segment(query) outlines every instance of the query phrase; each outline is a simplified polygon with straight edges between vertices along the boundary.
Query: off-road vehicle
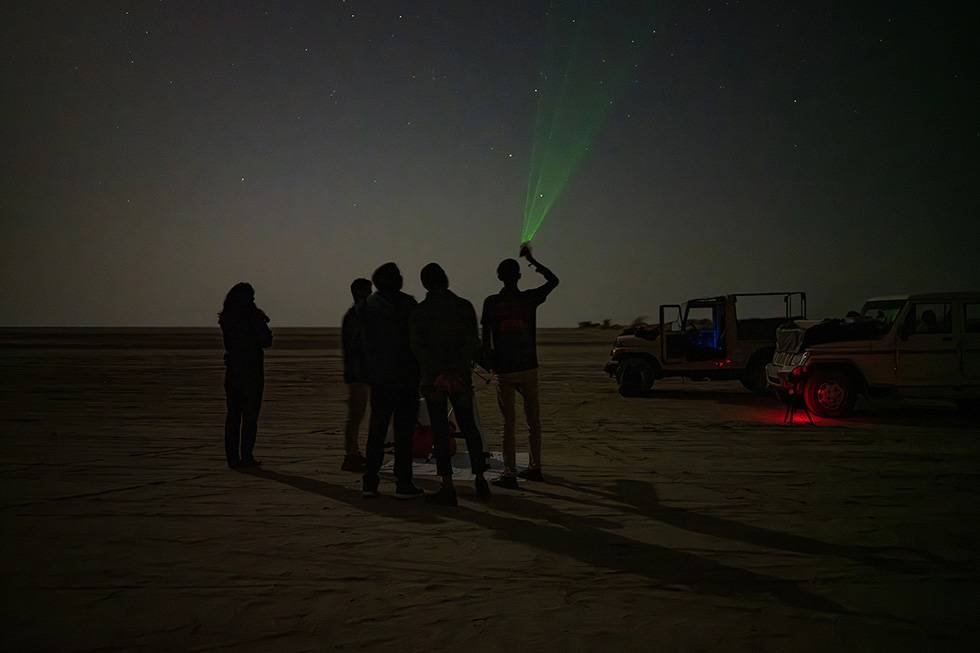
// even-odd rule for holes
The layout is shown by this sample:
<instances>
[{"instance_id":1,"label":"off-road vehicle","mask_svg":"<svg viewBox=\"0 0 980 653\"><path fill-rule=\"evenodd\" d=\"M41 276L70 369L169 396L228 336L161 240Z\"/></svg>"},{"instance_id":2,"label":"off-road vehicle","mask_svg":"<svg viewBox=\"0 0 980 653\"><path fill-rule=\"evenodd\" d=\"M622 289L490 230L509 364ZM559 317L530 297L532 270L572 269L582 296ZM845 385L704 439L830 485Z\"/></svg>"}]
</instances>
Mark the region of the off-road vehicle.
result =
<instances>
[{"instance_id":1,"label":"off-road vehicle","mask_svg":"<svg viewBox=\"0 0 980 653\"><path fill-rule=\"evenodd\" d=\"M777 349L767 369L768 380L785 402L802 402L812 414L824 417L843 417L851 412L859 395L895 394L908 397L949 399L963 407L980 407L980 293L960 293L923 294L869 299L859 313L853 313L842 319L828 319L817 322L800 320L783 326L777 331Z\"/></svg>"},{"instance_id":2,"label":"off-road vehicle","mask_svg":"<svg viewBox=\"0 0 980 653\"><path fill-rule=\"evenodd\" d=\"M605 371L616 379L622 396L638 396L648 392L656 379L679 376L699 380L740 380L747 389L760 394L770 394L765 372L766 364L772 360L778 326L790 320L806 318L806 298L803 292L733 294L693 299L682 305L660 305L658 324L629 327L617 336Z\"/></svg>"}]
</instances>

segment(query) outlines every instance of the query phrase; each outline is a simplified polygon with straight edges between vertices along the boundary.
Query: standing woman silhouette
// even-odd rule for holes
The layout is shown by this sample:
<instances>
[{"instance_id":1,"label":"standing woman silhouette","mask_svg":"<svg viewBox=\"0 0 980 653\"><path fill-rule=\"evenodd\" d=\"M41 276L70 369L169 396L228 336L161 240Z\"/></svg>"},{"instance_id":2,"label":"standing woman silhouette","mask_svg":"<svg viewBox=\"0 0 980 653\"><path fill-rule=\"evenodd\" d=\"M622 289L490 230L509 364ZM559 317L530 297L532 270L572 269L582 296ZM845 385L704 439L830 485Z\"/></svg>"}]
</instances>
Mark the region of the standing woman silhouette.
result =
<instances>
[{"instance_id":1,"label":"standing woman silhouette","mask_svg":"<svg viewBox=\"0 0 980 653\"><path fill-rule=\"evenodd\" d=\"M268 326L269 318L254 303L254 288L249 283L238 283L227 293L219 320L224 342L226 372L224 384L226 393L227 411L225 426L225 447L228 466L232 468L256 466L261 463L252 456L256 439L258 415L261 407L264 384L264 349L272 344L272 333Z\"/></svg>"}]
</instances>

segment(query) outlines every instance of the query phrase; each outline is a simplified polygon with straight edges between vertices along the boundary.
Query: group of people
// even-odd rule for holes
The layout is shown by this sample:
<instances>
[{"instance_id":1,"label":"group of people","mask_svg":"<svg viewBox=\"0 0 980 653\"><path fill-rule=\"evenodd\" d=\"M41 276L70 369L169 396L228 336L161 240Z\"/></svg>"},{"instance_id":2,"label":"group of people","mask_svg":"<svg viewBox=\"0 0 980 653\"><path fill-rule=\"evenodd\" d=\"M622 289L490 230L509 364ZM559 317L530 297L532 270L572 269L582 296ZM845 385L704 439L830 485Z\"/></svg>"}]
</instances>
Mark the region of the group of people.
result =
<instances>
[{"instance_id":1,"label":"group of people","mask_svg":"<svg viewBox=\"0 0 980 653\"><path fill-rule=\"evenodd\" d=\"M449 409L451 405L462 436L465 440L478 498L489 499L491 485L516 490L519 478L542 481L536 338L536 311L560 280L533 257L529 247L523 246L520 253L546 281L537 288L520 291L521 266L516 259L506 259L496 267L503 288L483 302L481 341L474 305L450 291L447 274L437 262L426 265L419 275L427 294L421 303L402 291L403 279L396 263L386 263L373 272L371 280L357 279L350 285L354 302L342 320L344 379L349 391L342 470L362 472L362 497L377 497L389 425L393 430L395 497L402 499L425 497L428 502L440 505L457 505L451 460ZM263 349L272 344L267 316L255 306L252 286L241 282L229 292L219 319L225 343L227 414L225 430L226 453L229 467L244 467L261 464L252 456L263 387ZM498 405L503 416L503 473L488 484L484 444L474 416L472 376L474 365L480 365L496 377ZM435 459L442 486L438 492L427 495L413 483L412 450L421 397L425 402L431 425ZM529 435L529 465L519 472L516 463L516 394L521 394ZM369 403L371 411L364 454L358 447L359 429Z\"/></svg>"}]
</instances>

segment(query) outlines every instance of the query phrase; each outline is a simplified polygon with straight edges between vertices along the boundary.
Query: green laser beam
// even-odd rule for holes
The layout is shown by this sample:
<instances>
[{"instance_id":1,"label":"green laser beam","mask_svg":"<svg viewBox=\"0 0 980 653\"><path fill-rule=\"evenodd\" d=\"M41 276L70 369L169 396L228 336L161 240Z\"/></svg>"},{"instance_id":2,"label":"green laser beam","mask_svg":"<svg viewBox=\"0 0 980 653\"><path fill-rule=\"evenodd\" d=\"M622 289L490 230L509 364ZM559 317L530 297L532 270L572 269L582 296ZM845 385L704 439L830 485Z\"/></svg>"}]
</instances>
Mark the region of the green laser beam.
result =
<instances>
[{"instance_id":1,"label":"green laser beam","mask_svg":"<svg viewBox=\"0 0 980 653\"><path fill-rule=\"evenodd\" d=\"M586 0L554 2L548 14L548 36L536 93L538 102L522 232L522 242L531 240L590 151L624 87L635 71L640 55L650 36L649 1L603 3Z\"/></svg>"}]
</instances>

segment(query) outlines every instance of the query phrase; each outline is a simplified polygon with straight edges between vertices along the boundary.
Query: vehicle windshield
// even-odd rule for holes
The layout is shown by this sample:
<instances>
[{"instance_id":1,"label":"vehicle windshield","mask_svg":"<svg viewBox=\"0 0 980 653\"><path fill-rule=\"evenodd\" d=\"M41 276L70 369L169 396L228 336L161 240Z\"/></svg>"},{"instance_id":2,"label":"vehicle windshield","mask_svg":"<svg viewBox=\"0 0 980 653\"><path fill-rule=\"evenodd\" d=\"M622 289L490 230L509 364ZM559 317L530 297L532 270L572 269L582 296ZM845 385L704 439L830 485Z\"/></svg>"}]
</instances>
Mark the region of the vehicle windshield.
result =
<instances>
[{"instance_id":1,"label":"vehicle windshield","mask_svg":"<svg viewBox=\"0 0 980 653\"><path fill-rule=\"evenodd\" d=\"M893 323L906 302L905 300L881 300L866 302L861 312L862 316L873 318L881 326L885 326L890 327Z\"/></svg>"}]
</instances>

